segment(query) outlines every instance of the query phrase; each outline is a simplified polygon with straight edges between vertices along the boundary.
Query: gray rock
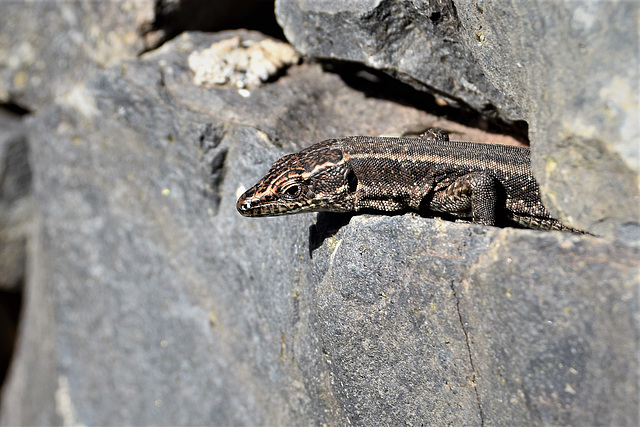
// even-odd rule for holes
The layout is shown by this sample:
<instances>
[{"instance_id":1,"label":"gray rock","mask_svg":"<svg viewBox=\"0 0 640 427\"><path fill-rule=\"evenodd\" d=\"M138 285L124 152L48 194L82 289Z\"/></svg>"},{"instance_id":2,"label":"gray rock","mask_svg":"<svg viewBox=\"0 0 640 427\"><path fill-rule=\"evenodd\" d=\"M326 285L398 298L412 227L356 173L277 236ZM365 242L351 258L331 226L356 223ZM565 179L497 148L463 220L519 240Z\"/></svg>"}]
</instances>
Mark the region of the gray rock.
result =
<instances>
[{"instance_id":1,"label":"gray rock","mask_svg":"<svg viewBox=\"0 0 640 427\"><path fill-rule=\"evenodd\" d=\"M317 2L312 0L276 0L276 16L288 40L302 53L310 57L363 63L370 67L385 71L417 88L436 94L452 103L484 112L491 116L498 114L505 119L522 119L519 106L510 98L502 93L487 79L467 46L461 30L454 3L421 1L399 2L382 0L332 1Z\"/></svg>"},{"instance_id":2,"label":"gray rock","mask_svg":"<svg viewBox=\"0 0 640 427\"><path fill-rule=\"evenodd\" d=\"M638 252L594 238L531 231L486 229L407 217L356 217L333 238L323 255L330 267L315 265L320 281L316 291L321 342L330 358L335 381L346 389L339 394L351 420L359 424L415 424L564 425L636 425L638 401L636 345L633 337L638 328L631 313L637 313L637 284Z\"/></svg>"},{"instance_id":3,"label":"gray rock","mask_svg":"<svg viewBox=\"0 0 640 427\"><path fill-rule=\"evenodd\" d=\"M606 239L565 233L493 228L410 216L350 216L325 214L256 219L243 218L234 210L237 194L256 182L278 156L335 134L398 134L411 123L429 120L424 113L392 102L363 95L317 65L294 65L279 79L251 91L249 98L229 86L196 87L186 62L189 53L236 34L258 40L256 33L237 32L212 35L188 34L143 57L97 74L74 89L74 96L39 113L28 125L32 154L37 219L28 272L27 302L20 346L2 401L0 424L172 425L429 424L638 424L637 314L638 249Z\"/></svg>"},{"instance_id":4,"label":"gray rock","mask_svg":"<svg viewBox=\"0 0 640 427\"><path fill-rule=\"evenodd\" d=\"M496 239L480 254L456 288L460 297L460 314L467 334L478 379L477 385L485 419L490 424L515 425L638 425L638 380L637 342L633 337L637 332L639 252L602 239L571 237L554 233L541 234L526 232L509 231Z\"/></svg>"},{"instance_id":5,"label":"gray rock","mask_svg":"<svg viewBox=\"0 0 640 427\"><path fill-rule=\"evenodd\" d=\"M562 1L533 4L527 1L500 2L498 6L484 1L486 8L481 12L469 2L457 7L470 49L489 81L523 108L530 130L534 172L541 186L544 202L555 215L583 229L633 242L640 242L640 151L637 144L640 139L640 67L640 40L638 36L640 17L640 2L590 1L581 7ZM482 33L482 42L473 44L474 34Z\"/></svg>"},{"instance_id":6,"label":"gray rock","mask_svg":"<svg viewBox=\"0 0 640 427\"><path fill-rule=\"evenodd\" d=\"M67 92L72 86L97 70L117 64L123 60L133 58L144 49L144 40L139 34L141 28L150 24L154 18L154 0L130 1L126 0L110 1L69 2L29 1L17 0L3 3L3 12L0 16L0 102L16 103L29 110L35 110Z\"/></svg>"},{"instance_id":7,"label":"gray rock","mask_svg":"<svg viewBox=\"0 0 640 427\"><path fill-rule=\"evenodd\" d=\"M234 1L185 0L134 0L44 1L12 0L3 2L0 17L0 103L14 103L27 110L34 111L63 96L77 83L99 70L117 65L123 61L133 59L143 52L154 47L185 30L213 30L235 25L239 27L242 18L261 9L270 0L245 0L240 8Z\"/></svg>"},{"instance_id":8,"label":"gray rock","mask_svg":"<svg viewBox=\"0 0 640 427\"><path fill-rule=\"evenodd\" d=\"M631 242L640 242L640 154L637 143L640 138L639 73L640 53L638 31L640 2L597 0L579 7L563 0L532 4L529 0L489 2L479 0L446 2L369 0L347 1L276 0L277 18L290 42L308 57L358 62L389 73L420 89L484 114L509 121L524 120L529 124L534 172L542 188L543 200L555 216L581 229Z\"/></svg>"}]
</instances>

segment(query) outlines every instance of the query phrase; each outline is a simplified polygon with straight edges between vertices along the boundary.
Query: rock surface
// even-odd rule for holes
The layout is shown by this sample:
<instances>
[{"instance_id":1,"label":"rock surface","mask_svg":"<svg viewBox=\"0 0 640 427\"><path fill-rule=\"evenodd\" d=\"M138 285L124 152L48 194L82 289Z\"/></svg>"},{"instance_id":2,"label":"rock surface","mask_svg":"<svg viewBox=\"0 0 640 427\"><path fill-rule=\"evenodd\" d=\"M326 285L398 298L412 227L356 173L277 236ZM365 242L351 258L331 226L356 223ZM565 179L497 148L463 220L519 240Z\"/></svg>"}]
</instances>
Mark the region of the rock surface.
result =
<instances>
[{"instance_id":1,"label":"rock surface","mask_svg":"<svg viewBox=\"0 0 640 427\"><path fill-rule=\"evenodd\" d=\"M404 2L384 0L329 1L297 0L276 0L277 17L291 43L308 57L355 61L386 72L449 101L507 121L525 120L529 124L534 172L543 190L543 200L554 216L581 229L633 242L640 242L640 109L638 98L640 90L640 40L638 36L640 3L631 1L596 0L578 8L572 2L558 1L531 4L529 0L435 2L423 0Z\"/></svg>"},{"instance_id":2,"label":"rock surface","mask_svg":"<svg viewBox=\"0 0 640 427\"><path fill-rule=\"evenodd\" d=\"M354 216L323 214L260 219L244 219L234 210L237 194L256 182L278 156L330 136L352 134L399 134L416 123L430 124L435 118L402 104L365 95L318 65L302 64L290 68L279 78L242 96L235 87L196 87L187 64L189 53L236 35L257 41L263 37L254 33L235 32L210 35L189 33L148 54L97 74L28 121L37 220L29 255L27 301L20 347L2 401L0 424L166 425L435 424L481 425L486 424L638 424L638 249L610 239L563 233L483 227L410 216Z\"/></svg>"},{"instance_id":3,"label":"rock surface","mask_svg":"<svg viewBox=\"0 0 640 427\"><path fill-rule=\"evenodd\" d=\"M333 0L320 2L309 0L276 0L276 16L288 40L305 55L317 58L344 60L362 63L372 68L384 70L418 88L437 94L451 102L469 106L475 110L497 113L506 118L521 119L519 107L513 100L497 90L478 66L460 29L460 22L456 14L456 5L452 2L364 0L348 1Z\"/></svg>"},{"instance_id":4,"label":"rock surface","mask_svg":"<svg viewBox=\"0 0 640 427\"><path fill-rule=\"evenodd\" d=\"M543 200L552 212L571 223L599 234L640 242L640 107L638 95L640 91L640 3L625 1L590 1L582 7L563 1L533 4L525 1L500 2L498 14L487 1L484 12L480 12L469 4L457 8L468 41L475 34L482 32L482 42L468 44L488 80L522 107L530 127L533 168L543 191Z\"/></svg>"},{"instance_id":5,"label":"rock surface","mask_svg":"<svg viewBox=\"0 0 640 427\"><path fill-rule=\"evenodd\" d=\"M3 12L0 16L0 103L16 103L29 110L35 110L47 104L98 69L115 65L126 59L133 58L145 48L144 40L139 33L142 27L150 25L154 19L154 0L131 1L127 0L78 2L20 1L22 0L3 2Z\"/></svg>"},{"instance_id":6,"label":"rock surface","mask_svg":"<svg viewBox=\"0 0 640 427\"><path fill-rule=\"evenodd\" d=\"M12 0L3 2L0 17L0 103L16 104L29 111L35 111L68 92L77 82L82 81L95 72L134 58L143 52L186 30L211 30L240 27L241 19L253 13L264 13L265 6L269 7L270 0L244 0L241 8L231 1L188 0L134 0L44 1Z\"/></svg>"}]
</instances>

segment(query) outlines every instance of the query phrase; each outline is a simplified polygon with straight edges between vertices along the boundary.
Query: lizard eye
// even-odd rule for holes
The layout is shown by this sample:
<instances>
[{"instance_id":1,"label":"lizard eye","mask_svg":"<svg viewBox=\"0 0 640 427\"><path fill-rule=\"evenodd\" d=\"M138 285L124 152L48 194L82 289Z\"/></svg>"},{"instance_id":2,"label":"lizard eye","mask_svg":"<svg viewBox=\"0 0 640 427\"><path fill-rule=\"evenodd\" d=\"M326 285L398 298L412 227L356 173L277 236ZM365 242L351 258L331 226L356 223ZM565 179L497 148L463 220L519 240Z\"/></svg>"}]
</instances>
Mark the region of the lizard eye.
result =
<instances>
[{"instance_id":1,"label":"lizard eye","mask_svg":"<svg viewBox=\"0 0 640 427\"><path fill-rule=\"evenodd\" d=\"M282 193L287 197L292 198L298 197L300 194L301 190L299 185L295 184L293 184L283 189Z\"/></svg>"}]
</instances>

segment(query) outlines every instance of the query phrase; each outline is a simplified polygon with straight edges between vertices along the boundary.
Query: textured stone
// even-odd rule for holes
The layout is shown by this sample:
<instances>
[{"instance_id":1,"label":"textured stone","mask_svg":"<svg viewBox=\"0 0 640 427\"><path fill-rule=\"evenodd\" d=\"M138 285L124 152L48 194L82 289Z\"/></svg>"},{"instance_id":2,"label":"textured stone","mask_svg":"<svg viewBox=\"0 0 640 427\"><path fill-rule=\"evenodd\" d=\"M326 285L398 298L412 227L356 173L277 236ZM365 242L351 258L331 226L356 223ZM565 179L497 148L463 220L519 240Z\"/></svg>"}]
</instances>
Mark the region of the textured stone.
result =
<instances>
[{"instance_id":1,"label":"textured stone","mask_svg":"<svg viewBox=\"0 0 640 427\"><path fill-rule=\"evenodd\" d=\"M286 67L299 61L299 56L290 44L267 39L260 42L246 42L237 37L212 44L209 48L199 51L194 51L189 57L188 63L190 68L194 73L194 84L199 85L209 85L230 84L241 89L254 89L264 82L280 74Z\"/></svg>"},{"instance_id":2,"label":"textured stone","mask_svg":"<svg viewBox=\"0 0 640 427\"><path fill-rule=\"evenodd\" d=\"M234 1L184 0L126 0L48 1L11 0L3 2L0 17L0 103L14 103L27 110L34 111L69 91L78 81L83 81L96 71L116 65L125 60L129 60L186 30L212 30L224 28L238 28L242 19L267 7L273 7L271 0L244 0L241 8ZM268 14L267 20L274 20Z\"/></svg>"},{"instance_id":3,"label":"textured stone","mask_svg":"<svg viewBox=\"0 0 640 427\"><path fill-rule=\"evenodd\" d=\"M523 108L530 130L534 171L543 191L543 200L553 213L580 228L630 241L640 242L640 67L640 40L639 36L640 3L633 1L594 0L577 7L572 3L561 1L534 3L528 1L484 2L484 10L480 11L469 2L461 2L457 8L470 49L489 81ZM482 42L472 43L477 33L482 33Z\"/></svg>"},{"instance_id":4,"label":"textured stone","mask_svg":"<svg viewBox=\"0 0 640 427\"><path fill-rule=\"evenodd\" d=\"M186 61L190 53L238 34L244 39L262 40L256 33L228 32L214 35L187 34L138 59L99 73L27 123L32 150L37 227L30 251L26 305L20 347L2 401L0 425L84 424L173 425L429 424L456 425L527 423L637 424L638 250L607 239L565 233L493 228L408 216L303 215L272 218L243 218L234 210L237 194L256 182L280 155L330 136L350 134L398 134L411 125L432 120L423 112L352 89L338 76L309 63L290 67L284 76L252 91L246 99L233 86L196 87Z\"/></svg>"},{"instance_id":5,"label":"textured stone","mask_svg":"<svg viewBox=\"0 0 640 427\"><path fill-rule=\"evenodd\" d=\"M321 342L331 359L335 381L346 388L341 396L353 423L369 425L381 419L388 423L473 424L523 425L527 424L636 425L638 400L636 344L637 325L632 314L637 312L638 252L594 238L522 230L468 227L408 217L356 217L333 238L322 252L329 265L316 273L321 279L316 291Z\"/></svg>"},{"instance_id":6,"label":"textured stone","mask_svg":"<svg viewBox=\"0 0 640 427\"><path fill-rule=\"evenodd\" d=\"M276 16L288 40L305 55L310 57L358 62L373 68L383 70L416 87L436 94L452 103L471 108L492 115L497 114L508 119L521 119L518 106L513 100L497 90L486 78L466 45L459 28L460 24L452 2L369 0L343 1L338 0L317 2L313 0L276 0Z\"/></svg>"},{"instance_id":7,"label":"textured stone","mask_svg":"<svg viewBox=\"0 0 640 427\"><path fill-rule=\"evenodd\" d=\"M639 406L637 343L638 284L640 279L639 252L596 238L571 238L555 233L524 233L507 231L488 246L479 256L456 288L460 297L460 314L467 334L477 376L477 385L485 419L490 424L513 425L638 425L638 411L629 409Z\"/></svg>"}]
</instances>

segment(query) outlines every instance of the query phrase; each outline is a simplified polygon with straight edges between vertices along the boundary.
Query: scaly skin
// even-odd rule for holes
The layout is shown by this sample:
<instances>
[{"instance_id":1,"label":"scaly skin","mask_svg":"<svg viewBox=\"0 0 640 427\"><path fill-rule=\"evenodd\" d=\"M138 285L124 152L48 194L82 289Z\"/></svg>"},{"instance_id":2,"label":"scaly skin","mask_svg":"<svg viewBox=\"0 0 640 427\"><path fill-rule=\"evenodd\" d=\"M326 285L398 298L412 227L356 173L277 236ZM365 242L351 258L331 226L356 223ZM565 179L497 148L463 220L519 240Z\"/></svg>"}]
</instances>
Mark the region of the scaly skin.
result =
<instances>
[{"instance_id":1,"label":"scaly skin","mask_svg":"<svg viewBox=\"0 0 640 427\"><path fill-rule=\"evenodd\" d=\"M529 228L580 232L551 217L541 202L538 185L531 172L529 148L501 145L450 141L443 134L432 133L429 138L348 137L327 140L311 146L295 154L287 155L276 162L264 178L240 197L236 208L242 215L252 217L269 216L318 211L342 212L375 211L414 211L424 215L443 214L485 225L517 225Z\"/></svg>"}]
</instances>

